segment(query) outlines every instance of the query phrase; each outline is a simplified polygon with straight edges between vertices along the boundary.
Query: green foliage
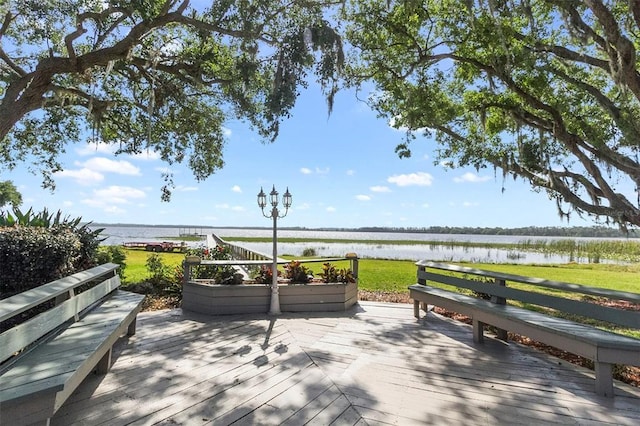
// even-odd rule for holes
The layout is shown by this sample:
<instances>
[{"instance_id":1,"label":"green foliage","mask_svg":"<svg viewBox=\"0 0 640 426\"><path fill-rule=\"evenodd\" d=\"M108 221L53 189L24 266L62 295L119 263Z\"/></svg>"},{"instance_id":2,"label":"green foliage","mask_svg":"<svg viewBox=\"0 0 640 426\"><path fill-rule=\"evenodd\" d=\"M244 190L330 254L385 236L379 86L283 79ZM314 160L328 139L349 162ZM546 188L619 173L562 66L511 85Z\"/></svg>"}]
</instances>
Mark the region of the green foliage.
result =
<instances>
[{"instance_id":1,"label":"green foliage","mask_svg":"<svg viewBox=\"0 0 640 426\"><path fill-rule=\"evenodd\" d=\"M250 275L252 279L254 279L256 283L263 284L272 284L273 276L272 267L267 265L260 265L260 267L252 271L251 275ZM281 274L278 269L277 274L278 278Z\"/></svg>"},{"instance_id":2,"label":"green foliage","mask_svg":"<svg viewBox=\"0 0 640 426\"><path fill-rule=\"evenodd\" d=\"M13 215L9 212L0 212L0 227L22 226L27 227L40 227L49 229L58 228L64 228L69 229L76 234L80 241L81 245L81 251L80 256L74 267L78 270L86 269L95 265L95 258L100 243L105 240L100 235L104 228L93 230L89 228L90 223L81 225L81 217L72 219L68 216L63 216L60 210L55 213L49 213L48 209L44 208L41 212L35 213L31 208L24 213L17 207L13 207Z\"/></svg>"},{"instance_id":3,"label":"green foliage","mask_svg":"<svg viewBox=\"0 0 640 426\"><path fill-rule=\"evenodd\" d=\"M191 278L196 279L210 279L219 284L226 284L232 282L236 269L229 265L198 265L191 268ZM185 256L197 256L203 260L232 260L232 255L231 250L225 246L217 246L212 249L204 247L197 248L188 250Z\"/></svg>"},{"instance_id":4,"label":"green foliage","mask_svg":"<svg viewBox=\"0 0 640 426\"><path fill-rule=\"evenodd\" d=\"M292 260L292 261L285 265L284 279L290 279L292 283L307 283L313 278L313 274L312 270L306 267L299 261Z\"/></svg>"},{"instance_id":5,"label":"green foliage","mask_svg":"<svg viewBox=\"0 0 640 426\"><path fill-rule=\"evenodd\" d=\"M126 255L125 250L120 246L110 245L108 246L99 246L96 252L95 259L95 264L116 263L120 265L118 269L118 274L123 282L126 280L125 270L127 265L126 260Z\"/></svg>"},{"instance_id":6,"label":"green foliage","mask_svg":"<svg viewBox=\"0 0 640 426\"><path fill-rule=\"evenodd\" d=\"M130 249L124 248L124 252L126 257L126 283L131 284L143 282L147 280L150 276L146 266L146 262L149 252L141 250ZM173 269L182 269L182 265L184 260L184 254L175 252L161 252L156 254L158 254L166 265ZM175 281L178 282L182 282L182 279Z\"/></svg>"},{"instance_id":7,"label":"green foliage","mask_svg":"<svg viewBox=\"0 0 640 426\"><path fill-rule=\"evenodd\" d=\"M24 291L96 265L99 243L104 240L99 236L103 229L91 230L87 224L80 225L81 218L72 219L63 216L59 210L56 214L49 213L46 207L42 212L34 213L30 208L25 214L15 206L12 214L8 212L0 213L0 262L3 266L0 270L0 293L9 294Z\"/></svg>"},{"instance_id":8,"label":"green foliage","mask_svg":"<svg viewBox=\"0 0 640 426\"><path fill-rule=\"evenodd\" d=\"M12 181L0 181L0 208L3 208L5 205L10 204L14 207L17 207L22 204L22 196L15 186Z\"/></svg>"},{"instance_id":9,"label":"green foliage","mask_svg":"<svg viewBox=\"0 0 640 426\"><path fill-rule=\"evenodd\" d=\"M315 248L308 247L303 250L302 255L304 257L315 257L317 256L317 252Z\"/></svg>"},{"instance_id":10,"label":"green foliage","mask_svg":"<svg viewBox=\"0 0 640 426\"><path fill-rule=\"evenodd\" d=\"M146 267L150 275L148 281L156 283L160 283L164 282L167 276L170 269L165 265L162 259L159 255L154 253L149 255L146 262Z\"/></svg>"},{"instance_id":11,"label":"green foliage","mask_svg":"<svg viewBox=\"0 0 640 426\"><path fill-rule=\"evenodd\" d=\"M175 271L180 267L171 267L166 264L162 255L157 253L149 254L145 263L147 271L147 278L140 282L127 284L127 290L137 292L143 294L150 294L162 296L181 296L182 288L182 279Z\"/></svg>"},{"instance_id":12,"label":"green foliage","mask_svg":"<svg viewBox=\"0 0 640 426\"><path fill-rule=\"evenodd\" d=\"M400 157L410 157L412 140L418 135L425 135L438 143L436 164L445 161L452 166L501 169L504 177L511 176L529 181L534 189L543 190L557 203L559 215L568 218L571 210L617 224L623 228L629 225L640 226L640 208L637 194L638 148L640 144L640 87L636 79L640 68L636 52L640 41L635 20L628 18L640 14L640 4L632 2L551 2L523 0L484 3L449 0L409 0L400 2L383 0L358 0L347 3L342 17L347 22L346 38L354 48L354 60L348 67L349 82L357 86L375 86L369 103L397 129L407 129L404 140L399 141L397 152Z\"/></svg>"},{"instance_id":13,"label":"green foliage","mask_svg":"<svg viewBox=\"0 0 640 426\"><path fill-rule=\"evenodd\" d=\"M59 226L50 228L16 226L0 228L0 280L0 297L3 298L33 288L76 272L76 266L81 260L82 245L78 237L71 229Z\"/></svg>"},{"instance_id":14,"label":"green foliage","mask_svg":"<svg viewBox=\"0 0 640 426\"><path fill-rule=\"evenodd\" d=\"M355 279L351 270L347 268L341 268L339 269L335 266L328 262L323 264L322 269L320 276L323 282L328 283L346 283L355 282Z\"/></svg>"},{"instance_id":15,"label":"green foliage","mask_svg":"<svg viewBox=\"0 0 640 426\"><path fill-rule=\"evenodd\" d=\"M336 90L336 80L344 61L340 35L328 24L326 7L334 2L284 2L272 0L243 1L213 0L205 7L195 6L192 2L153 0L118 1L110 1L108 9L101 1L12 1L3 6L2 46L12 46L3 52L0 70L0 165L12 168L21 162L31 161L34 169L42 173L45 186L54 188L53 172L60 170L59 154L71 143L86 143L86 130L91 131L91 140L118 146L118 154L153 151L169 164L186 162L197 180L205 179L224 165L225 123L230 120L241 120L249 123L265 141L272 141L278 136L280 123L289 116L300 89L306 86L308 74L314 73L323 87L330 107ZM167 201L174 185L172 175L168 172L160 195Z\"/></svg>"}]
</instances>

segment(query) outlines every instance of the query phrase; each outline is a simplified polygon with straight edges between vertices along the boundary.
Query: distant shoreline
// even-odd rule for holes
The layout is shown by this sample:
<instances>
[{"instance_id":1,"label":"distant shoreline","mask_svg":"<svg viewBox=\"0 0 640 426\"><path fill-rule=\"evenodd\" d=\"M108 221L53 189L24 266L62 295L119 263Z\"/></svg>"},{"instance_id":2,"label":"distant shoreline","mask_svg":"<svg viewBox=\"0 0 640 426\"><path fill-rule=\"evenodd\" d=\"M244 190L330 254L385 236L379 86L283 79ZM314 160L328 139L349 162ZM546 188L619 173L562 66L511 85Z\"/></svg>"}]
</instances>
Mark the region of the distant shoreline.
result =
<instances>
[{"instance_id":1,"label":"distant shoreline","mask_svg":"<svg viewBox=\"0 0 640 426\"><path fill-rule=\"evenodd\" d=\"M542 227L536 226L512 228L490 227L456 227L433 226L424 228L384 227L370 227L350 228L328 227L315 228L301 227L279 227L280 230L299 231L361 232L414 233L453 235L494 235L527 236L570 237L617 238L640 238L640 231L632 229L627 233L615 228L600 226L586 227L582 226L572 227ZM207 229L247 229L264 230L272 228L261 226L204 226L182 225L157 225L122 223L92 223L91 227L120 227L175 228L192 231Z\"/></svg>"}]
</instances>

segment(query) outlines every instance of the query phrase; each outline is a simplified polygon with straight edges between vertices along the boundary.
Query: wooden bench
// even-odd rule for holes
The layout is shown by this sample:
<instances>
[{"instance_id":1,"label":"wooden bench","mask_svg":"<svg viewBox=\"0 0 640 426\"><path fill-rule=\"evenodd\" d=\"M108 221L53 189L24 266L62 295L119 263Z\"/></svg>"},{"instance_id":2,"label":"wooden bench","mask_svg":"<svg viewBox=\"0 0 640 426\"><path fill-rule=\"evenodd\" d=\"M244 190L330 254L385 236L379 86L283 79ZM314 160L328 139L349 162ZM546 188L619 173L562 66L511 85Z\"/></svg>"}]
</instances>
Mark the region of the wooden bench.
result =
<instances>
[{"instance_id":1,"label":"wooden bench","mask_svg":"<svg viewBox=\"0 0 640 426\"><path fill-rule=\"evenodd\" d=\"M640 329L640 312L613 308L594 303L595 298L626 301L636 304L640 303L640 294L623 292L482 270L460 266L424 261L418 262L418 284L409 286L410 296L414 301L414 317L420 318L420 304L428 312L427 305L433 305L468 316L472 321L474 342L479 343L483 341L484 326L488 324L498 328L498 338L506 341L508 330L557 348L589 359L594 362L595 376L595 390L600 395L612 397L614 393L613 388L612 364L640 366L640 339L608 331L583 323L550 315L548 308L559 312L604 322L630 329ZM527 305L536 305L540 312L509 304L506 300L516 300ZM577 294L577 300L551 294L553 290ZM426 285L429 281L455 287L452 291ZM486 295L490 300L462 294L460 289ZM526 289L507 287L506 282L518 283L517 288L526 285ZM485 282L481 281L477 277L485 277ZM533 291L544 289L548 292Z\"/></svg>"},{"instance_id":2,"label":"wooden bench","mask_svg":"<svg viewBox=\"0 0 640 426\"><path fill-rule=\"evenodd\" d=\"M117 272L118 264L104 264L24 292L0 301L0 324L20 318L35 307L40 313L24 322L10 327L0 335L0 425L48 424L49 420L87 375L95 370L99 373L105 373L110 369L112 347L118 338L125 334L131 335L135 334L136 320L144 296L118 289L121 283Z\"/></svg>"}]
</instances>

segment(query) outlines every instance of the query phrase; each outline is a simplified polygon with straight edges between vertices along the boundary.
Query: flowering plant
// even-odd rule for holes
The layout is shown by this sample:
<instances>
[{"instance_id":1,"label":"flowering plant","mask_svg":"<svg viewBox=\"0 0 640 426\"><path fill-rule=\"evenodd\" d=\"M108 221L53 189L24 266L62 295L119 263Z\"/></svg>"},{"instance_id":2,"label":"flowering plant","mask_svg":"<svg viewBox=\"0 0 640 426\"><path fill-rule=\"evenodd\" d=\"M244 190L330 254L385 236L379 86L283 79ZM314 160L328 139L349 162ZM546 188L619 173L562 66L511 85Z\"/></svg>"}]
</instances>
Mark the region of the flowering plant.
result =
<instances>
[{"instance_id":1,"label":"flowering plant","mask_svg":"<svg viewBox=\"0 0 640 426\"><path fill-rule=\"evenodd\" d=\"M261 265L255 274L254 277L255 282L261 284L268 284L272 283L273 275L271 266L265 265ZM277 271L278 276L280 276L280 271Z\"/></svg>"},{"instance_id":2,"label":"flowering plant","mask_svg":"<svg viewBox=\"0 0 640 426\"><path fill-rule=\"evenodd\" d=\"M198 265L191 268L191 277L195 279L212 279L217 283L222 284L231 282L234 278L235 270L232 265ZM228 247L217 245L215 248L201 247L187 250L186 256L196 256L203 260L232 260L232 252Z\"/></svg>"},{"instance_id":3,"label":"flowering plant","mask_svg":"<svg viewBox=\"0 0 640 426\"><path fill-rule=\"evenodd\" d=\"M294 260L285 265L285 278L290 279L294 283L307 283L313 279L313 272L308 268L302 265L300 261L296 261Z\"/></svg>"}]
</instances>

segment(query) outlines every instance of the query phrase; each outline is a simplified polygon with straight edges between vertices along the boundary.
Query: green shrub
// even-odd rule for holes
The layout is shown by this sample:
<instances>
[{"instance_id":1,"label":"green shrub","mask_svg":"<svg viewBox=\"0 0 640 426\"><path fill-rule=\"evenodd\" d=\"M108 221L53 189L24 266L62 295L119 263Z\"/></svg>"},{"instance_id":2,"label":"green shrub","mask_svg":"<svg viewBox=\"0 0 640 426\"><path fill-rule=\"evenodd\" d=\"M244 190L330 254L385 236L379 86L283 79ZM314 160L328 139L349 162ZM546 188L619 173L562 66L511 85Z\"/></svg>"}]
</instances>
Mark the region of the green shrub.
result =
<instances>
[{"instance_id":1,"label":"green shrub","mask_svg":"<svg viewBox=\"0 0 640 426\"><path fill-rule=\"evenodd\" d=\"M324 263L322 268L322 272L320 276L323 282L328 283L346 283L355 282L355 279L351 270L346 268L337 269L335 266L330 263Z\"/></svg>"},{"instance_id":2,"label":"green shrub","mask_svg":"<svg viewBox=\"0 0 640 426\"><path fill-rule=\"evenodd\" d=\"M24 213L15 206L12 212L0 212L0 261L2 265L0 269L0 299L16 293L27 290L96 265L99 244L102 240L99 236L103 229L91 230L88 224L80 225L81 218L72 219L63 216L60 211L54 214L45 209L36 214L30 209Z\"/></svg>"},{"instance_id":3,"label":"green shrub","mask_svg":"<svg viewBox=\"0 0 640 426\"><path fill-rule=\"evenodd\" d=\"M11 227L0 228L0 265L0 298L4 298L17 293L33 288L76 272L76 265L80 262L82 251L82 245L77 235L70 228L57 226L51 228L15 226Z\"/></svg>"},{"instance_id":4,"label":"green shrub","mask_svg":"<svg viewBox=\"0 0 640 426\"><path fill-rule=\"evenodd\" d=\"M272 266L267 265L261 265L257 270L253 270L251 276L255 281L256 283L263 284L271 284L273 280ZM276 275L280 276L280 271L278 270Z\"/></svg>"},{"instance_id":5,"label":"green shrub","mask_svg":"<svg viewBox=\"0 0 640 426\"><path fill-rule=\"evenodd\" d=\"M302 253L302 256L305 257L315 257L317 256L317 252L315 248L314 248L308 247L310 248L305 248Z\"/></svg>"},{"instance_id":6,"label":"green shrub","mask_svg":"<svg viewBox=\"0 0 640 426\"><path fill-rule=\"evenodd\" d=\"M150 277L143 282L125 285L127 290L143 294L149 294L163 296L180 296L182 289L182 279L176 272L183 268L171 268L165 264L161 255L157 253L153 253L148 256L146 262L146 267Z\"/></svg>"},{"instance_id":7,"label":"green shrub","mask_svg":"<svg viewBox=\"0 0 640 426\"><path fill-rule=\"evenodd\" d=\"M98 247L94 260L96 265L107 263L115 263L121 265L118 269L118 273L122 281L126 280L125 279L126 261L126 254L124 249L120 246L110 245L112 246L102 246Z\"/></svg>"},{"instance_id":8,"label":"green shrub","mask_svg":"<svg viewBox=\"0 0 640 426\"><path fill-rule=\"evenodd\" d=\"M147 257L146 266L148 271L150 275L149 281L153 283L162 283L167 280L168 276L169 269L164 263L160 255L156 253L151 254Z\"/></svg>"},{"instance_id":9,"label":"green shrub","mask_svg":"<svg viewBox=\"0 0 640 426\"><path fill-rule=\"evenodd\" d=\"M229 283L233 281L236 271L234 267L230 265L199 265L191 268L191 279L210 279L220 284ZM197 256L203 260L232 260L232 255L231 251L228 247L222 246L217 246L212 249L203 247L187 250L185 256Z\"/></svg>"}]
</instances>

